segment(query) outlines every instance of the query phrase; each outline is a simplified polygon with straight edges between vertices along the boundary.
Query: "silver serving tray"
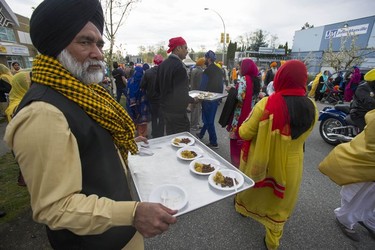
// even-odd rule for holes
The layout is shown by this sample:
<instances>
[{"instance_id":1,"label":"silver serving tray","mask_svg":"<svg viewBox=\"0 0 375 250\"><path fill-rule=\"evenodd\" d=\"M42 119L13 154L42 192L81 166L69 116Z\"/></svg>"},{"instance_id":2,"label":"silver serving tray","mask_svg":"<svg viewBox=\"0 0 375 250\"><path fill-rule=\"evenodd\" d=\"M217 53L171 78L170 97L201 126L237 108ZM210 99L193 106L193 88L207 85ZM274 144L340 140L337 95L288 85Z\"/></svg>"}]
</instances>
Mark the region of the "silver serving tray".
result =
<instances>
[{"instance_id":1,"label":"silver serving tray","mask_svg":"<svg viewBox=\"0 0 375 250\"><path fill-rule=\"evenodd\" d=\"M228 95L225 90L225 93L219 93L211 92L196 90L191 90L193 91L189 91L189 95L194 98L197 97L201 100L212 101L221 99L227 96Z\"/></svg>"},{"instance_id":2,"label":"silver serving tray","mask_svg":"<svg viewBox=\"0 0 375 250\"><path fill-rule=\"evenodd\" d=\"M153 190L160 185L169 184L179 185L186 190L188 198L188 203L184 208L180 209L176 216L182 215L230 196L242 191L250 188L254 185L254 181L239 170L188 132L185 132L149 140L149 146L148 150L152 151L153 155L130 155L128 159L128 163L132 179L139 197L140 201L148 201L150 195ZM208 176L198 175L190 171L189 167L190 161L178 159L176 152L179 148L172 145L172 139L178 136L185 136L195 138L194 146L199 147L203 152L203 157L207 157L215 159L220 162L220 169L230 169L239 172L244 178L244 184L236 190L226 191L219 190L211 186L208 181Z\"/></svg>"}]
</instances>

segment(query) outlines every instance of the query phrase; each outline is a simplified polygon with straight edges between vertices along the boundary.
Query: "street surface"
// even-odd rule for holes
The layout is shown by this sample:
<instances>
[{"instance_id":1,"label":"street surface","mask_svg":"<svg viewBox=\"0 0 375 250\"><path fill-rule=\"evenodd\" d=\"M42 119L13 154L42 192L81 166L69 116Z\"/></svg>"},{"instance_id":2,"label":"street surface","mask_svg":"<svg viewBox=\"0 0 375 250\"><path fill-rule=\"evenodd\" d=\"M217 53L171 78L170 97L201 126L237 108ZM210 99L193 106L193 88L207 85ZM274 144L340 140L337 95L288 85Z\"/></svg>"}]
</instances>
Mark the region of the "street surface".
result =
<instances>
[{"instance_id":1,"label":"street surface","mask_svg":"<svg viewBox=\"0 0 375 250\"><path fill-rule=\"evenodd\" d=\"M294 212L284 228L284 232L279 250L308 249L375 249L375 241L371 238L366 230L360 226L355 226L361 237L361 242L355 242L344 236L336 224L333 210L340 205L340 188L327 177L321 174L317 168L321 160L331 151L333 147L324 142L319 133L319 121L306 143L306 148L304 164L304 173L298 202ZM146 239L146 249L177 249L181 250L232 249L240 250L251 249L264 249L263 240L265 233L264 226L249 218L244 218L234 211L233 196L216 203L178 217L178 222L170 228L168 232L151 239ZM230 162L228 132L216 122L219 149L214 150ZM216 121L220 117L223 102L216 113ZM317 103L318 109L322 109L326 105ZM202 140L208 144L208 133ZM194 136L195 131L191 131Z\"/></svg>"},{"instance_id":2,"label":"street surface","mask_svg":"<svg viewBox=\"0 0 375 250\"><path fill-rule=\"evenodd\" d=\"M318 171L317 167L320 161L331 151L333 147L325 143L321 138L318 131L319 121L306 143L306 148L303 179L298 203L294 212L284 228L284 233L279 250L304 249L375 249L375 241L371 238L366 230L360 226L355 226L361 237L361 242L355 242L344 236L336 224L333 210L340 205L339 187ZM145 240L146 250L198 250L217 249L221 250L232 249L240 250L251 249L264 249L263 240L265 233L263 226L249 218L245 218L236 213L233 206L233 196L216 203L178 217L178 223L171 226L169 231L159 236ZM0 249L46 249L45 228L31 221L29 212L21 218L0 232ZM229 140L227 131L216 122L219 147L216 152L229 161ZM9 151L0 141L0 155ZM5 123L0 124L0 137L4 134ZM219 118L223 104L221 103L215 119ZM208 135L206 134L203 142L208 143ZM318 103L318 108L322 110L323 104ZM18 239L16 242L9 239ZM192 131L193 136L196 131Z\"/></svg>"}]
</instances>

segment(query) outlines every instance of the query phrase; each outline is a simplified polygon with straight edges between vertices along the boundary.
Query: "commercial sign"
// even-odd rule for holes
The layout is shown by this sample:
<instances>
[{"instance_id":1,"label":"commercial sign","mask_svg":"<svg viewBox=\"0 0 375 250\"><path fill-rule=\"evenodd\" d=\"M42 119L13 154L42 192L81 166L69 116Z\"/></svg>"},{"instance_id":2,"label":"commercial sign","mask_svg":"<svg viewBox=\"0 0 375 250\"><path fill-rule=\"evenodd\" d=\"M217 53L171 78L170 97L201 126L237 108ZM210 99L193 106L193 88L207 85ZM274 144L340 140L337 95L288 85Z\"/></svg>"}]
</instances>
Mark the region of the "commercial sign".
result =
<instances>
[{"instance_id":1,"label":"commercial sign","mask_svg":"<svg viewBox=\"0 0 375 250\"><path fill-rule=\"evenodd\" d=\"M0 44L0 54L11 55L30 56L28 48L25 46L19 45L15 46L11 45L4 45Z\"/></svg>"},{"instance_id":2,"label":"commercial sign","mask_svg":"<svg viewBox=\"0 0 375 250\"><path fill-rule=\"evenodd\" d=\"M349 27L336 29L328 30L325 33L325 39L335 38L339 37L343 37L351 35L356 35L365 34L367 33L369 24L361 24L363 25L358 25Z\"/></svg>"},{"instance_id":3,"label":"commercial sign","mask_svg":"<svg viewBox=\"0 0 375 250\"><path fill-rule=\"evenodd\" d=\"M15 55L24 55L29 56L29 52L27 47L22 47L24 46L20 47L12 46L11 49L12 54Z\"/></svg>"}]
</instances>

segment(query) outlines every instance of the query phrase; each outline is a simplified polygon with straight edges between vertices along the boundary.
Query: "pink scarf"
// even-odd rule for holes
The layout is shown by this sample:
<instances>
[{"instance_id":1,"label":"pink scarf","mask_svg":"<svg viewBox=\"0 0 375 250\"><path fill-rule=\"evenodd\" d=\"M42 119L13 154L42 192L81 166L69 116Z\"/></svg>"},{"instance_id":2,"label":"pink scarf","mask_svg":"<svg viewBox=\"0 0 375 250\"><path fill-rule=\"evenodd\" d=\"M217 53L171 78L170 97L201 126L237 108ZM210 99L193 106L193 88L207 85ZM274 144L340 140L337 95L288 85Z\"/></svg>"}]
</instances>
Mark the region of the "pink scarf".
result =
<instances>
[{"instance_id":1,"label":"pink scarf","mask_svg":"<svg viewBox=\"0 0 375 250\"><path fill-rule=\"evenodd\" d=\"M244 59L241 64L241 75L245 77L246 85L246 94L243 103L240 115L238 120L238 124L236 134L239 139L238 130L238 129L246 118L248 117L252 109L253 91L253 84L252 77L256 77L258 74L258 69L255 63L250 59Z\"/></svg>"}]
</instances>

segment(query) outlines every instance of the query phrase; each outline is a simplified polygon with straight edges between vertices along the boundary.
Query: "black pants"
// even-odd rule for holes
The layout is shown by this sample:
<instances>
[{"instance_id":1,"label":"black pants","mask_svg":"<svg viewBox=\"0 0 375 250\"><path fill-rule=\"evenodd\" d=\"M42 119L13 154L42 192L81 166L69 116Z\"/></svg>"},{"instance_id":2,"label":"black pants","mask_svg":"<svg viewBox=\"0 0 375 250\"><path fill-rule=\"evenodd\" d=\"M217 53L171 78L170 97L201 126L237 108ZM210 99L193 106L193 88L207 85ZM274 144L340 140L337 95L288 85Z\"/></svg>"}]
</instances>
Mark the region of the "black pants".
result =
<instances>
[{"instance_id":1,"label":"black pants","mask_svg":"<svg viewBox=\"0 0 375 250\"><path fill-rule=\"evenodd\" d=\"M323 89L324 83L319 83L315 91L315 101L321 101L324 95L324 91L322 94L321 91L322 87Z\"/></svg>"},{"instance_id":2,"label":"black pants","mask_svg":"<svg viewBox=\"0 0 375 250\"><path fill-rule=\"evenodd\" d=\"M164 120L162 113L161 111L160 113L160 105L157 103L150 103L151 124L152 129L151 134L153 139L159 137L164 136L165 125Z\"/></svg>"},{"instance_id":3,"label":"black pants","mask_svg":"<svg viewBox=\"0 0 375 250\"><path fill-rule=\"evenodd\" d=\"M353 122L360 130L360 132L363 131L364 128L366 124L364 117L365 116L361 117L359 117L353 118L351 115L350 117Z\"/></svg>"},{"instance_id":4,"label":"black pants","mask_svg":"<svg viewBox=\"0 0 375 250\"><path fill-rule=\"evenodd\" d=\"M162 112L163 114L166 127L166 134L169 135L182 132L190 132L190 122L187 115L186 111L182 113L170 113Z\"/></svg>"}]
</instances>

